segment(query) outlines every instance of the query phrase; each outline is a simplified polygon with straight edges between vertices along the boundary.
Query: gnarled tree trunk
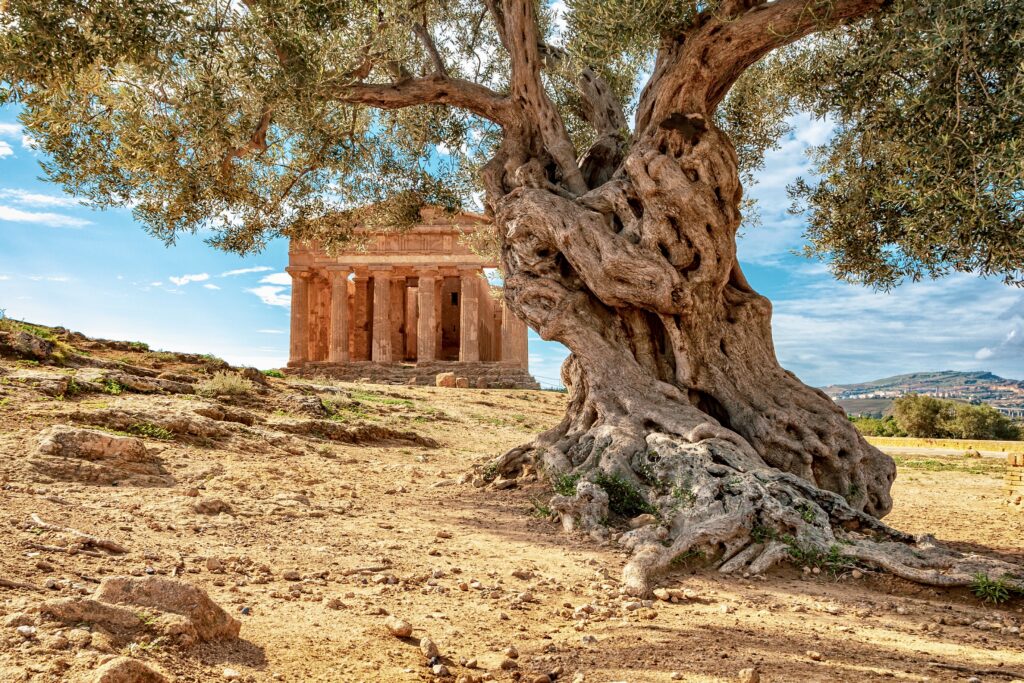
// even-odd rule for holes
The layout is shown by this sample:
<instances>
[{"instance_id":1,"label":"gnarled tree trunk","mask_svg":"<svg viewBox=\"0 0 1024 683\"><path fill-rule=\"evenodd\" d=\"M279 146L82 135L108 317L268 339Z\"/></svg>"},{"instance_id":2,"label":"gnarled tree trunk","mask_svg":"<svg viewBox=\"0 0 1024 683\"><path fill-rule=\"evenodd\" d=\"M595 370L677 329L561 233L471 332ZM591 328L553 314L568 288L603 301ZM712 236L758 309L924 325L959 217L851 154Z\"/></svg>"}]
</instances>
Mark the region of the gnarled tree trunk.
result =
<instances>
[{"instance_id":1,"label":"gnarled tree trunk","mask_svg":"<svg viewBox=\"0 0 1024 683\"><path fill-rule=\"evenodd\" d=\"M735 242L741 195L735 152L725 135L701 115L691 115L635 144L613 178L575 199L522 171L517 176L522 184L495 201L495 222L502 235L506 301L545 339L563 342L572 352L562 369L570 400L566 416L557 427L500 458L498 471L508 477L537 465L548 476L578 476L575 496L556 496L551 503L565 524L602 536L609 513L608 482L613 481L611 513L622 495L636 495L628 512L653 511L657 521L624 534L619 541L634 552L625 572L626 587L635 594L647 594L652 578L676 558L698 549L719 557L721 570L761 572L789 556L856 560L874 563L913 580L944 585L968 585L976 572L1010 571L1010 567L946 552L887 527L877 520L891 510L890 488L896 473L892 459L867 443L826 394L805 385L778 364L771 339L771 304L748 285L737 262ZM543 168L539 158L519 168Z\"/></svg>"}]
</instances>

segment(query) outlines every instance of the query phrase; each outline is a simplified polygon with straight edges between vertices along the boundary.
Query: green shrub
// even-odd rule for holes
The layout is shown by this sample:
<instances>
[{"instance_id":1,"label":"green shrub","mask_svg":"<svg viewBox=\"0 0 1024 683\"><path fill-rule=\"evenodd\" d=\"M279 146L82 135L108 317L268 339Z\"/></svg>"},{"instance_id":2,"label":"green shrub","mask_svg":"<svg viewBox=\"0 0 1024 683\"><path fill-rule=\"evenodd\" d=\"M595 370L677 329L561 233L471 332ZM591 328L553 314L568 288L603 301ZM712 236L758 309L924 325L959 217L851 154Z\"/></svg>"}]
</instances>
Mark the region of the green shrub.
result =
<instances>
[{"instance_id":1,"label":"green shrub","mask_svg":"<svg viewBox=\"0 0 1024 683\"><path fill-rule=\"evenodd\" d=\"M138 436L159 440L169 440L173 439L173 433L166 429L150 423L136 423L129 426L126 430L127 433Z\"/></svg>"},{"instance_id":2,"label":"green shrub","mask_svg":"<svg viewBox=\"0 0 1024 683\"><path fill-rule=\"evenodd\" d=\"M645 513L657 514L656 510L643 496L637 488L628 481L616 475L601 473L595 478L594 483L601 487L608 495L610 512L625 517L633 517Z\"/></svg>"},{"instance_id":3,"label":"green shrub","mask_svg":"<svg viewBox=\"0 0 1024 683\"><path fill-rule=\"evenodd\" d=\"M128 342L128 346L130 350L138 352L147 352L151 349L147 343L134 341L132 342Z\"/></svg>"},{"instance_id":4,"label":"green shrub","mask_svg":"<svg viewBox=\"0 0 1024 683\"><path fill-rule=\"evenodd\" d=\"M218 371L207 379L199 383L196 388L197 393L204 396L230 395L228 396L247 395L253 393L255 388L252 382L236 374L225 371Z\"/></svg>"},{"instance_id":5,"label":"green shrub","mask_svg":"<svg viewBox=\"0 0 1024 683\"><path fill-rule=\"evenodd\" d=\"M974 574L972 583L970 587L975 596L987 603L998 604L1004 603L1010 599L1013 589L1003 578L993 579L982 573Z\"/></svg>"},{"instance_id":6,"label":"green shrub","mask_svg":"<svg viewBox=\"0 0 1024 683\"><path fill-rule=\"evenodd\" d=\"M113 395L118 395L124 392L124 388L118 381L111 379L106 379L103 383L103 392Z\"/></svg>"},{"instance_id":7,"label":"green shrub","mask_svg":"<svg viewBox=\"0 0 1024 683\"><path fill-rule=\"evenodd\" d=\"M574 474L566 473L556 477L553 482L553 488L556 493L563 496L568 497L575 495L577 484L581 477L579 473Z\"/></svg>"},{"instance_id":8,"label":"green shrub","mask_svg":"<svg viewBox=\"0 0 1024 683\"><path fill-rule=\"evenodd\" d=\"M285 377L284 373L279 370L274 369L263 370L263 374L268 377L275 378L283 379Z\"/></svg>"}]
</instances>

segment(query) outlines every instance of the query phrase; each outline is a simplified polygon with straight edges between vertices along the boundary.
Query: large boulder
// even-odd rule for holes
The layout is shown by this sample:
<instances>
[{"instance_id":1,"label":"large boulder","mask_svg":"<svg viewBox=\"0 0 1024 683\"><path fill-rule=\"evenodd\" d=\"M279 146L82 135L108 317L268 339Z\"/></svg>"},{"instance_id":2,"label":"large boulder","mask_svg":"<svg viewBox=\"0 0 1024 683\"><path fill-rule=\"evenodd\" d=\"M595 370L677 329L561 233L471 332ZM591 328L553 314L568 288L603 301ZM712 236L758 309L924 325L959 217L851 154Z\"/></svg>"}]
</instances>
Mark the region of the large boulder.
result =
<instances>
[{"instance_id":1,"label":"large boulder","mask_svg":"<svg viewBox=\"0 0 1024 683\"><path fill-rule=\"evenodd\" d=\"M177 614L184 617L191 623L197 639L203 642L235 638L239 635L241 624L211 600L205 591L195 586L177 580L156 576L140 577L113 577L104 579L94 594L94 598L102 602L152 608L161 612Z\"/></svg>"},{"instance_id":2,"label":"large boulder","mask_svg":"<svg viewBox=\"0 0 1024 683\"><path fill-rule=\"evenodd\" d=\"M110 485L121 482L144 485L168 485L173 483L158 457L148 451L143 441L134 437L119 436L95 430L85 429L64 425L54 425L39 433L35 454L28 460L34 469L55 479Z\"/></svg>"},{"instance_id":3,"label":"large boulder","mask_svg":"<svg viewBox=\"0 0 1024 683\"><path fill-rule=\"evenodd\" d=\"M112 577L104 579L92 596L87 598L62 598L46 601L40 608L40 613L46 617L68 624L88 623L109 633L116 644L128 643L141 637L162 636L179 645L186 647L198 643L238 638L241 624L213 602L202 589L178 580L155 576L139 577Z\"/></svg>"},{"instance_id":4,"label":"large boulder","mask_svg":"<svg viewBox=\"0 0 1024 683\"><path fill-rule=\"evenodd\" d=\"M454 388L456 387L456 377L454 373L450 372L444 372L436 374L435 382L437 387Z\"/></svg>"}]
</instances>

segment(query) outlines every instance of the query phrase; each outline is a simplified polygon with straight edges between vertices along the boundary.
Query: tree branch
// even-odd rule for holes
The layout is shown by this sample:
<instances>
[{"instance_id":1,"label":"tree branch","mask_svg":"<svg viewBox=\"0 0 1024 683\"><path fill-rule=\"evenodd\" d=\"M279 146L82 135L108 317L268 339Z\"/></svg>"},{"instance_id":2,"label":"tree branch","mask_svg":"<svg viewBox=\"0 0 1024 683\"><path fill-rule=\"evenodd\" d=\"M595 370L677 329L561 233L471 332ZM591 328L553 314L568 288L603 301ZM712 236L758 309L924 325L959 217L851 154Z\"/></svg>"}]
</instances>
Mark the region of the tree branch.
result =
<instances>
[{"instance_id":1,"label":"tree branch","mask_svg":"<svg viewBox=\"0 0 1024 683\"><path fill-rule=\"evenodd\" d=\"M334 97L338 101L365 105L385 109L395 109L426 104L446 104L468 110L501 126L509 126L515 122L516 117L511 100L483 86L462 79L431 76L424 78L406 79L390 84L355 83L339 85L336 89Z\"/></svg>"},{"instance_id":2,"label":"tree branch","mask_svg":"<svg viewBox=\"0 0 1024 683\"><path fill-rule=\"evenodd\" d=\"M642 95L637 114L636 135L651 134L660 122L676 112L710 115L744 71L773 50L794 42L812 33L833 28L847 21L865 16L881 9L887 0L778 0L768 3L735 0L724 5L728 11L706 16L691 30L664 43L659 52L654 72Z\"/></svg>"},{"instance_id":3,"label":"tree branch","mask_svg":"<svg viewBox=\"0 0 1024 683\"><path fill-rule=\"evenodd\" d=\"M267 135L272 119L272 110L268 107L264 107L264 109L256 129L253 133L249 141L243 145L232 150L226 154L221 163L221 173L223 177L227 177L230 173L231 169L231 163L233 159L242 157L253 151L257 151L262 152L268 150Z\"/></svg>"},{"instance_id":4,"label":"tree branch","mask_svg":"<svg viewBox=\"0 0 1024 683\"><path fill-rule=\"evenodd\" d=\"M419 23L413 23L413 30L422 43L430 58L433 65L434 71L437 75L444 76L448 76L446 67L433 39L425 26Z\"/></svg>"},{"instance_id":5,"label":"tree branch","mask_svg":"<svg viewBox=\"0 0 1024 683\"><path fill-rule=\"evenodd\" d=\"M541 41L532 0L506 0L503 4L504 28L504 41L511 57L511 87L513 99L526 111L530 113L539 130L546 149L560 169L564 186L575 195L581 195L589 189L577 164L576 152L565 128L564 123L544 89L540 74L542 62L540 51Z\"/></svg>"}]
</instances>

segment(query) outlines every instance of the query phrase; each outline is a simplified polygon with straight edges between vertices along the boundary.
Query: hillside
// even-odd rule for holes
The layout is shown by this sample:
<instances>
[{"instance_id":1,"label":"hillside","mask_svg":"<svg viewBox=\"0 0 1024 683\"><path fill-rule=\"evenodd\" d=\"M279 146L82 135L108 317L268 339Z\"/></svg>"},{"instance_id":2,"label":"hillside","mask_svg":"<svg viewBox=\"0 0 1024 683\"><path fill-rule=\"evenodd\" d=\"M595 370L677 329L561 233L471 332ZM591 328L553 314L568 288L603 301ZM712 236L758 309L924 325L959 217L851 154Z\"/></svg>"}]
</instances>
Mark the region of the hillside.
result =
<instances>
[{"instance_id":1,"label":"hillside","mask_svg":"<svg viewBox=\"0 0 1024 683\"><path fill-rule=\"evenodd\" d=\"M496 455L559 421L566 395L550 392L395 386L264 376L208 356L150 351L144 344L90 339L62 329L9 325L0 336L0 509L0 681L91 683L248 681L478 683L482 680L580 683L754 680L738 673L754 667L763 680L950 680L997 669L1024 671L1020 613L982 604L970 593L921 587L873 571L779 570L766 577L724 577L696 557L662 580L671 600L638 601L620 592L622 520L613 520L610 543L567 534L547 514L550 487L529 473L501 492L477 487L478 473ZM933 533L942 541L1020 561L1024 519L998 503L1000 464L931 458L899 467L890 522L910 533Z\"/></svg>"},{"instance_id":2,"label":"hillside","mask_svg":"<svg viewBox=\"0 0 1024 683\"><path fill-rule=\"evenodd\" d=\"M1003 378L986 371L963 372L955 371L940 371L904 374L862 383L825 386L822 390L852 414L885 414L894 398L910 393L924 394L947 399L976 403L986 403L1013 417L1024 417L1024 381Z\"/></svg>"}]
</instances>

